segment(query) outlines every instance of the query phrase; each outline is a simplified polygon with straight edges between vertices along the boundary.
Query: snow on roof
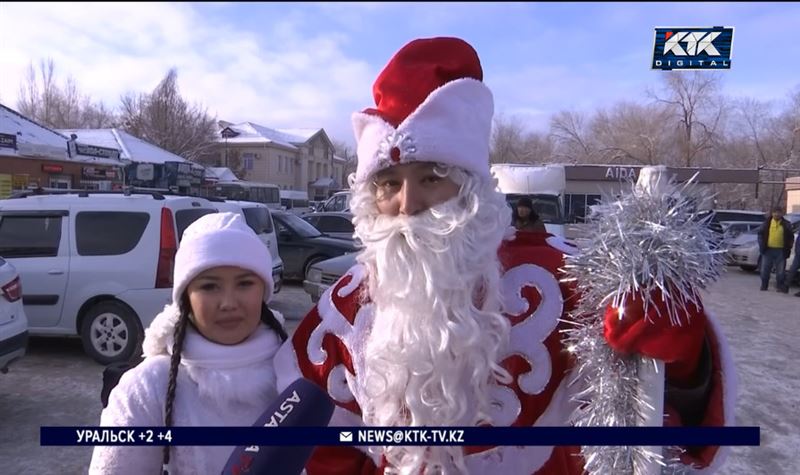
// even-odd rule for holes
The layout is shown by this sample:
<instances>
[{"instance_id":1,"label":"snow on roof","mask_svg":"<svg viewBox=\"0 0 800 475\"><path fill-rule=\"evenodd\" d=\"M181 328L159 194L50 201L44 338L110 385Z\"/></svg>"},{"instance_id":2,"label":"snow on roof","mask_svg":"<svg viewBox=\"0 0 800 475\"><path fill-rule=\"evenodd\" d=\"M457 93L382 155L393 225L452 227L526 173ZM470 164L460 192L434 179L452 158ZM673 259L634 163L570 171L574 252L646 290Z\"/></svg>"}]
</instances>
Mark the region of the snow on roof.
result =
<instances>
[{"instance_id":1,"label":"snow on roof","mask_svg":"<svg viewBox=\"0 0 800 475\"><path fill-rule=\"evenodd\" d=\"M136 137L122 130L113 128L105 129L60 129L59 131L67 135L75 134L79 143L117 149L121 151L120 158L134 162L162 164L166 162L190 162L177 155Z\"/></svg>"},{"instance_id":2,"label":"snow on roof","mask_svg":"<svg viewBox=\"0 0 800 475\"><path fill-rule=\"evenodd\" d=\"M211 175L220 181L240 181L238 177L228 168L224 167L210 167L206 169L207 175Z\"/></svg>"},{"instance_id":3,"label":"snow on roof","mask_svg":"<svg viewBox=\"0 0 800 475\"><path fill-rule=\"evenodd\" d=\"M121 161L105 158L99 158L77 154L71 157L68 155L67 146L68 136L40 124L1 104L0 105L0 133L16 136L17 148L0 148L0 152L4 155L24 157L39 157L62 161L75 161L85 163L112 165L121 165Z\"/></svg>"},{"instance_id":4,"label":"snow on roof","mask_svg":"<svg viewBox=\"0 0 800 475\"><path fill-rule=\"evenodd\" d=\"M297 137L302 138L304 143L309 140L323 129L319 128L293 128L287 129L283 128L281 129L276 129L280 132Z\"/></svg>"},{"instance_id":5,"label":"snow on roof","mask_svg":"<svg viewBox=\"0 0 800 475\"><path fill-rule=\"evenodd\" d=\"M217 140L218 142L237 143L272 143L296 150L297 148L294 144L304 143L306 140L301 137L296 136L250 122L245 122L237 124L232 124L225 127L239 134L234 137L223 138L222 135L224 128L219 130L220 136Z\"/></svg>"}]
</instances>

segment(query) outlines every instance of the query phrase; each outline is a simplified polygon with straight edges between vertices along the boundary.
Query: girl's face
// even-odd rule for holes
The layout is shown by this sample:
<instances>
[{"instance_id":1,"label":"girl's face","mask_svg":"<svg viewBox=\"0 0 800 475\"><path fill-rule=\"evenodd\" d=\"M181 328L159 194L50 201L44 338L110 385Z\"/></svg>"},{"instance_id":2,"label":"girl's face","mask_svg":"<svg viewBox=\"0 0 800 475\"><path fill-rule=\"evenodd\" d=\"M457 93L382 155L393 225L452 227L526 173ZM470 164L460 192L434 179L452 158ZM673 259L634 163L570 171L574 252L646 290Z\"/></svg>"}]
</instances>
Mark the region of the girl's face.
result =
<instances>
[{"instance_id":1,"label":"girl's face","mask_svg":"<svg viewBox=\"0 0 800 475\"><path fill-rule=\"evenodd\" d=\"M222 266L207 270L193 279L187 287L187 291L195 325L203 336L209 340L219 344L232 345L242 342L256 330L260 322L262 303L265 293L265 285L261 278L249 270L231 266Z\"/></svg>"},{"instance_id":2,"label":"girl's face","mask_svg":"<svg viewBox=\"0 0 800 475\"><path fill-rule=\"evenodd\" d=\"M531 209L526 206L522 205L524 206L518 206L517 209L518 216L523 219L528 218L530 215Z\"/></svg>"}]
</instances>

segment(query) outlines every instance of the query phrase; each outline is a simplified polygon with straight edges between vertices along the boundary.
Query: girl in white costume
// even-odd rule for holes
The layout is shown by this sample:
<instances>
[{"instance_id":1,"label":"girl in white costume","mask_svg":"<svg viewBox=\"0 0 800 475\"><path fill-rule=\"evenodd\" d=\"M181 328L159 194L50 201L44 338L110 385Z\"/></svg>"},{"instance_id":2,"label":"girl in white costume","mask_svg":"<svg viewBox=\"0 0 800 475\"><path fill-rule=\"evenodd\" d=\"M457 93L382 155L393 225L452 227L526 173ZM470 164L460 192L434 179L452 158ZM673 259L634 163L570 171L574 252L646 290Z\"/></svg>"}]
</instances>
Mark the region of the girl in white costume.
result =
<instances>
[{"instance_id":1,"label":"girl in white costume","mask_svg":"<svg viewBox=\"0 0 800 475\"><path fill-rule=\"evenodd\" d=\"M269 251L238 214L216 213L203 216L186 229L175 258L173 299L146 329L143 350L145 358L139 365L125 373L110 395L108 407L101 414L101 426L250 426L277 395L273 356L287 336L282 326L283 318L266 307L273 290L272 261ZM99 446L94 449L89 474L193 474L220 473L234 448L229 446L163 446Z\"/></svg>"}]
</instances>

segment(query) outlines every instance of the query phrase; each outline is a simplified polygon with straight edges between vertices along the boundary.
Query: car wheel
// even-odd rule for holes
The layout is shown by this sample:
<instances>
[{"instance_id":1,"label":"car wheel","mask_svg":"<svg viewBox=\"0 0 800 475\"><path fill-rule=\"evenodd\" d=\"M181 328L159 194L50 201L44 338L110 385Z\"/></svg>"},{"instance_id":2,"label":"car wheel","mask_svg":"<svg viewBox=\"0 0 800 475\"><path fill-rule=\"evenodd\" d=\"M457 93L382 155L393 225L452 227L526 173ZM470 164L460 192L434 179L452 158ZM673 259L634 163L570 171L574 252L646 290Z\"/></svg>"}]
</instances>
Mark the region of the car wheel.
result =
<instances>
[{"instance_id":1,"label":"car wheel","mask_svg":"<svg viewBox=\"0 0 800 475\"><path fill-rule=\"evenodd\" d=\"M140 347L143 340L143 332L137 315L126 305L118 301L103 301L92 306L87 312L81 326L81 338L85 352L99 363L105 365L117 362L128 361Z\"/></svg>"},{"instance_id":2,"label":"car wheel","mask_svg":"<svg viewBox=\"0 0 800 475\"><path fill-rule=\"evenodd\" d=\"M757 272L757 266L744 265L740 265L740 268L745 271L753 273L752 272Z\"/></svg>"},{"instance_id":3,"label":"car wheel","mask_svg":"<svg viewBox=\"0 0 800 475\"><path fill-rule=\"evenodd\" d=\"M303 277L306 280L308 280L308 273L313 265L317 263L325 260L330 259L330 257L324 256L316 256L309 259L304 268Z\"/></svg>"}]
</instances>

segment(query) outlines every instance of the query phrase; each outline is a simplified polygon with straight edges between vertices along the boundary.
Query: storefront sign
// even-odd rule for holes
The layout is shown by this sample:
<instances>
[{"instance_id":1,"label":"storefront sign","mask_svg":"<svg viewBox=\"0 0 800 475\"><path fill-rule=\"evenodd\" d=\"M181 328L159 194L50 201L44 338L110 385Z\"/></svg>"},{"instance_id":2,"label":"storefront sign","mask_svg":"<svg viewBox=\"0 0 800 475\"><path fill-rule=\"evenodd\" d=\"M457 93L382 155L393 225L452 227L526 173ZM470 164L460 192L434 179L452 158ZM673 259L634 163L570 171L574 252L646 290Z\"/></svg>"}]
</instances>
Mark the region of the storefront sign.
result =
<instances>
[{"instance_id":1,"label":"storefront sign","mask_svg":"<svg viewBox=\"0 0 800 475\"><path fill-rule=\"evenodd\" d=\"M12 175L6 174L0 174L0 199L8 198L11 194L12 190Z\"/></svg>"},{"instance_id":2,"label":"storefront sign","mask_svg":"<svg viewBox=\"0 0 800 475\"><path fill-rule=\"evenodd\" d=\"M0 147L5 148L17 149L17 136L13 134L0 133Z\"/></svg>"},{"instance_id":3,"label":"storefront sign","mask_svg":"<svg viewBox=\"0 0 800 475\"><path fill-rule=\"evenodd\" d=\"M41 170L46 173L62 173L63 171L63 166L59 165L51 165L45 164L41 166Z\"/></svg>"},{"instance_id":4,"label":"storefront sign","mask_svg":"<svg viewBox=\"0 0 800 475\"><path fill-rule=\"evenodd\" d=\"M87 180L102 180L115 179L117 175L115 169L107 169L95 167L82 167L82 179Z\"/></svg>"},{"instance_id":5,"label":"storefront sign","mask_svg":"<svg viewBox=\"0 0 800 475\"><path fill-rule=\"evenodd\" d=\"M149 181L154 179L154 173L155 169L153 164L140 164L142 163L136 165L135 179L143 181Z\"/></svg>"},{"instance_id":6,"label":"storefront sign","mask_svg":"<svg viewBox=\"0 0 800 475\"><path fill-rule=\"evenodd\" d=\"M638 175L638 168L621 166L615 167L607 167L605 174L605 179L618 180L636 180Z\"/></svg>"},{"instance_id":7,"label":"storefront sign","mask_svg":"<svg viewBox=\"0 0 800 475\"><path fill-rule=\"evenodd\" d=\"M12 178L12 186L14 190L24 189L28 186L29 182L29 175L25 174L15 174Z\"/></svg>"},{"instance_id":8,"label":"storefront sign","mask_svg":"<svg viewBox=\"0 0 800 475\"><path fill-rule=\"evenodd\" d=\"M76 143L76 150L78 154L86 156L119 160L120 154L119 150L111 148Z\"/></svg>"}]
</instances>

